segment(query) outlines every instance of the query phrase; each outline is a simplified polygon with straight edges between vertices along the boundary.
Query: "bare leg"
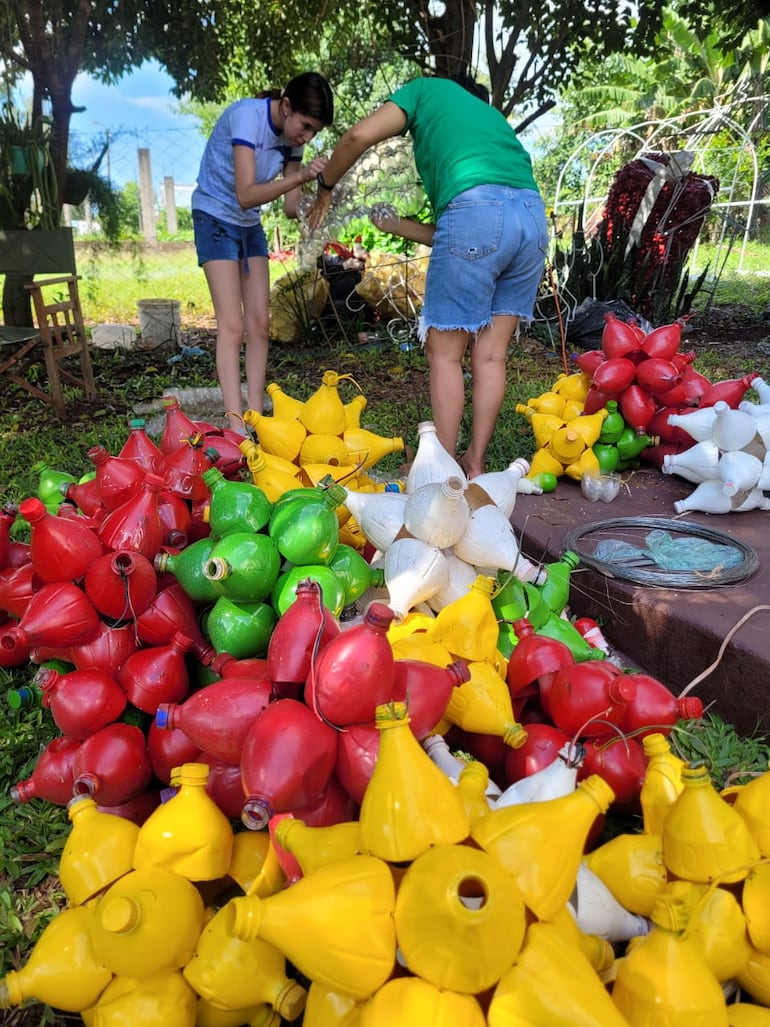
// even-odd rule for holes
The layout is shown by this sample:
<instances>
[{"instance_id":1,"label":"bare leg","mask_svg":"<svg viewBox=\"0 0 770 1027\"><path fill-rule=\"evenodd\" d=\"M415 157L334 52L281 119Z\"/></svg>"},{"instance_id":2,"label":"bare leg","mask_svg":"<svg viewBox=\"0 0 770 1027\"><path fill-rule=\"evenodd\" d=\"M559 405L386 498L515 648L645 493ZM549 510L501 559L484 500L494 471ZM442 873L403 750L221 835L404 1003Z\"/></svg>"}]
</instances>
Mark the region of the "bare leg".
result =
<instances>
[{"instance_id":1,"label":"bare leg","mask_svg":"<svg viewBox=\"0 0 770 1027\"><path fill-rule=\"evenodd\" d=\"M473 418L471 443L463 456L462 463L469 479L484 473L487 448L494 432L504 397L506 385L506 359L508 346L520 318L506 315L498 315L492 318L492 323L480 331L471 348L472 388L472 410Z\"/></svg>"},{"instance_id":2,"label":"bare leg","mask_svg":"<svg viewBox=\"0 0 770 1027\"><path fill-rule=\"evenodd\" d=\"M206 262L203 266L212 299L217 326L216 357L217 374L222 394L224 411L227 415L229 427L235 430L243 428L240 416L242 412L240 354L244 335L239 264L235 261L215 260Z\"/></svg>"},{"instance_id":3,"label":"bare leg","mask_svg":"<svg viewBox=\"0 0 770 1027\"><path fill-rule=\"evenodd\" d=\"M450 455L455 456L459 432L465 401L465 387L462 362L470 335L464 330L443 331L429 328L425 348L430 371L430 395L433 421L436 427L438 439Z\"/></svg>"},{"instance_id":4,"label":"bare leg","mask_svg":"<svg viewBox=\"0 0 770 1027\"><path fill-rule=\"evenodd\" d=\"M269 278L268 259L264 257L250 257L248 262L249 266L249 274L241 274L241 292L243 300L246 340L245 361L248 407L260 413L263 411L264 393L268 354L269 326Z\"/></svg>"}]
</instances>

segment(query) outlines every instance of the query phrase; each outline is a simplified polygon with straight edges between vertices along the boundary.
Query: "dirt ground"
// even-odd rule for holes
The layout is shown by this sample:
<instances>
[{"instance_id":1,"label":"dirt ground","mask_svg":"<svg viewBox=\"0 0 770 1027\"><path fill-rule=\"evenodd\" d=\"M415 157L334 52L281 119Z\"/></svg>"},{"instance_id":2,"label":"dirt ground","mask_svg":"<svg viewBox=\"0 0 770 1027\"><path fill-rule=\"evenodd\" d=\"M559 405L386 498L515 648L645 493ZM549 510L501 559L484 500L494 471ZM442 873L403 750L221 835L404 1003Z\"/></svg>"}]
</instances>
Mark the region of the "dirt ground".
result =
<instances>
[{"instance_id":1,"label":"dirt ground","mask_svg":"<svg viewBox=\"0 0 770 1027\"><path fill-rule=\"evenodd\" d=\"M753 371L770 374L770 311L762 314L742 304L716 307L686 323L681 348L695 350L696 355L712 353L727 378ZM399 359L399 374L384 374L378 360L356 361L355 379L371 405L400 402L406 391L427 394L424 361L399 352L399 341L378 330L373 333L381 341L362 345L353 326L347 328L343 343L354 355L358 349L382 347L383 367L391 366L394 355ZM75 424L97 417L107 395L113 412L124 412L130 417L137 384L153 356L139 349L126 354L122 362L111 359L111 354L93 350L93 363L100 395L92 404L74 395L68 399L68 422ZM327 341L335 336L330 331L312 334L311 340L290 346L277 343L271 344L267 379L282 382L297 377L316 381L340 352L340 343ZM554 357L560 357L558 339L552 340L536 325L518 340L512 362L520 379L542 380L554 372ZM18 422L20 414L31 419L39 431L62 429L53 411L19 390L0 390L0 424ZM214 367L215 327L210 318L182 325L181 346L203 349L206 359L198 358L196 386L216 384ZM185 363L178 364L174 374L181 388L186 386ZM419 347L405 324L408 344ZM567 342L567 353L575 351ZM207 378L200 380L200 368Z\"/></svg>"}]
</instances>

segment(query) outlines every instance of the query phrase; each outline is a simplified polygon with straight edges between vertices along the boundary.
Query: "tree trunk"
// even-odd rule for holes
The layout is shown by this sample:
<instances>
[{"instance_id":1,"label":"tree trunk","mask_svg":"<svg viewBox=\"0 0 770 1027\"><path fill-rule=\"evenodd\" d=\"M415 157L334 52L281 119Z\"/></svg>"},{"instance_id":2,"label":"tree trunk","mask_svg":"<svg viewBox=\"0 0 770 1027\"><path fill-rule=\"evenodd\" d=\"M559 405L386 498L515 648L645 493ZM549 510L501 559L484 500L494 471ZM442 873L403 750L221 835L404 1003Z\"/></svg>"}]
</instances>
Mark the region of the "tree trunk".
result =
<instances>
[{"instance_id":1,"label":"tree trunk","mask_svg":"<svg viewBox=\"0 0 770 1027\"><path fill-rule=\"evenodd\" d=\"M448 77L457 73L471 73L477 17L475 3L471 0L446 0L442 14L438 15L427 14L427 41L434 59L437 76Z\"/></svg>"}]
</instances>

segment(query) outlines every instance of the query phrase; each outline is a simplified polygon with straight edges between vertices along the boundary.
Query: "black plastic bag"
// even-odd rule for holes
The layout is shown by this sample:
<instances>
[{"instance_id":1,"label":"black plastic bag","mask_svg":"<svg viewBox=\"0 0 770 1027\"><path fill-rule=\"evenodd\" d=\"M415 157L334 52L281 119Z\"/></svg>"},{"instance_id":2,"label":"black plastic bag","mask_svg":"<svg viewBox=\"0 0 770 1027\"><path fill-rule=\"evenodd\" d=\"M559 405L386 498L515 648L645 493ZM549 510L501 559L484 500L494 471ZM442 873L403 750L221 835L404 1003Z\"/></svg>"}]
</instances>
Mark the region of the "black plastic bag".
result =
<instances>
[{"instance_id":1,"label":"black plastic bag","mask_svg":"<svg viewBox=\"0 0 770 1027\"><path fill-rule=\"evenodd\" d=\"M623 300L601 301L586 297L576 308L566 324L566 341L572 346L587 350L600 348L607 313L612 313L619 319L627 323L633 322L639 325L646 334L652 330L652 325L633 311Z\"/></svg>"}]
</instances>

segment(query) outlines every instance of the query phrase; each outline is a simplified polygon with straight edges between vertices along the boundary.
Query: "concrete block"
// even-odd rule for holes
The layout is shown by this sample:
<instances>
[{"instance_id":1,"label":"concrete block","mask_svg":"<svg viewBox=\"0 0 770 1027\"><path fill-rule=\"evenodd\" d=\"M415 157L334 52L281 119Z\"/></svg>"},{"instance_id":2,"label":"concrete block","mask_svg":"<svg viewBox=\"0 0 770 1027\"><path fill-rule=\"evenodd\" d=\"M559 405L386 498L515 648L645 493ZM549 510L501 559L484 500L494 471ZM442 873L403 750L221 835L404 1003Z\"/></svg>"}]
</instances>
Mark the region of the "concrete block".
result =
<instances>
[{"instance_id":1,"label":"concrete block","mask_svg":"<svg viewBox=\"0 0 770 1027\"><path fill-rule=\"evenodd\" d=\"M92 329L91 338L91 344L96 348L111 350L120 349L134 349L137 344L137 331L133 325L110 324L98 324Z\"/></svg>"}]
</instances>

